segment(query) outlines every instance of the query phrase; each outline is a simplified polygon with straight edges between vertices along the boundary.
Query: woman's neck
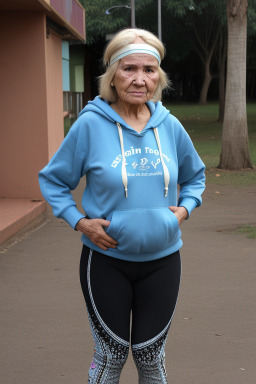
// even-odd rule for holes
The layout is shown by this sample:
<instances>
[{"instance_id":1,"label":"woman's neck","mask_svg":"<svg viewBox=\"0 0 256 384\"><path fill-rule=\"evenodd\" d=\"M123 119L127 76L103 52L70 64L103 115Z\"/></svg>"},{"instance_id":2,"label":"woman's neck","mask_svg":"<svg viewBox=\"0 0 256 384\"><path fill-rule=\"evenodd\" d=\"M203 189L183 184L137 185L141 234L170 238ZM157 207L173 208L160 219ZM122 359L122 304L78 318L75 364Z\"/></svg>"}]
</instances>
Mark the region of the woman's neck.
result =
<instances>
[{"instance_id":1,"label":"woman's neck","mask_svg":"<svg viewBox=\"0 0 256 384\"><path fill-rule=\"evenodd\" d=\"M150 118L150 112L146 104L125 104L119 101L115 103L111 104L111 106L119 115L122 119L138 132L141 132L146 125L148 121Z\"/></svg>"}]
</instances>

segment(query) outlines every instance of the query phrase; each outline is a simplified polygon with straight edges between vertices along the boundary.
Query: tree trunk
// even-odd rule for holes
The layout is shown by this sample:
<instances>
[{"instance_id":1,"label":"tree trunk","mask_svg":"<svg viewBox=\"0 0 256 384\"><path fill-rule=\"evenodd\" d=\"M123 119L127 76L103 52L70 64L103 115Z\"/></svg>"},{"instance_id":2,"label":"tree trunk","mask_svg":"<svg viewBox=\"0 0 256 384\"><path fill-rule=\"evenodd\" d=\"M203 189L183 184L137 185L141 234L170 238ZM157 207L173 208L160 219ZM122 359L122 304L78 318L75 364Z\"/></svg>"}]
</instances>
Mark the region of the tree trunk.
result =
<instances>
[{"instance_id":1,"label":"tree trunk","mask_svg":"<svg viewBox=\"0 0 256 384\"><path fill-rule=\"evenodd\" d=\"M210 64L212 56L208 56L204 63L205 65L205 70L204 79L200 94L199 103L199 104L203 105L207 103L207 96L210 84L213 78L210 72Z\"/></svg>"},{"instance_id":2,"label":"tree trunk","mask_svg":"<svg viewBox=\"0 0 256 384\"><path fill-rule=\"evenodd\" d=\"M225 112L222 137L222 147L219 168L233 170L249 168L253 168L250 158L249 152L248 137L247 115L246 110L246 54L247 32L247 14L248 0L227 0L228 37L227 81L226 86Z\"/></svg>"},{"instance_id":3,"label":"tree trunk","mask_svg":"<svg viewBox=\"0 0 256 384\"><path fill-rule=\"evenodd\" d=\"M204 75L204 79L200 94L199 103L199 104L203 105L207 103L207 97L210 84L213 78L211 74L210 68L211 62L213 55L219 36L220 31L220 27L219 27L215 34L215 37L211 45L211 47L210 51L206 52L206 55L203 59L201 55L199 55L201 58L203 62L205 70Z\"/></svg>"}]
</instances>

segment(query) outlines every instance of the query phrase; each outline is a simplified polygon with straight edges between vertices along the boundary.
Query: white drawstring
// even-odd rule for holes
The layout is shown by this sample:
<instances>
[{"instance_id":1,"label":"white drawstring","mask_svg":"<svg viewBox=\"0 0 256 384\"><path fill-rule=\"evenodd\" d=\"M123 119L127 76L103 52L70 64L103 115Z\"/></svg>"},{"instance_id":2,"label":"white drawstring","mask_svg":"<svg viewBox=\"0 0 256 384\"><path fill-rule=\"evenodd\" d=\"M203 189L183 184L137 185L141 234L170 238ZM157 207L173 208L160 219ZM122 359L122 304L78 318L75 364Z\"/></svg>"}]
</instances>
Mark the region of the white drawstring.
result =
<instances>
[{"instance_id":1,"label":"white drawstring","mask_svg":"<svg viewBox=\"0 0 256 384\"><path fill-rule=\"evenodd\" d=\"M122 181L124 186L125 192L125 196L127 199L128 195L128 180L126 168L126 161L124 147L123 139L123 135L121 126L117 121L116 125L117 124L118 129L121 148L122 156ZM168 193L168 188L170 180L170 176L169 171L165 163L163 158L161 146L158 129L156 126L154 129L154 133L156 140L158 146L160 159L163 167L164 175L165 191L164 196L167 197Z\"/></svg>"},{"instance_id":2,"label":"white drawstring","mask_svg":"<svg viewBox=\"0 0 256 384\"><path fill-rule=\"evenodd\" d=\"M163 168L164 174L165 192L164 196L167 197L168 193L168 188L170 180L170 176L169 171L165 163L163 158L161 146L158 129L156 126L154 129L154 132L156 140L158 146L159 152L160 157Z\"/></svg>"},{"instance_id":3,"label":"white drawstring","mask_svg":"<svg viewBox=\"0 0 256 384\"><path fill-rule=\"evenodd\" d=\"M126 160L125 156L123 140L123 136L122 129L119 123L117 122L118 129L120 141L122 156L122 181L124 186L125 192L125 196L127 199L128 195L128 181L126 169Z\"/></svg>"}]
</instances>

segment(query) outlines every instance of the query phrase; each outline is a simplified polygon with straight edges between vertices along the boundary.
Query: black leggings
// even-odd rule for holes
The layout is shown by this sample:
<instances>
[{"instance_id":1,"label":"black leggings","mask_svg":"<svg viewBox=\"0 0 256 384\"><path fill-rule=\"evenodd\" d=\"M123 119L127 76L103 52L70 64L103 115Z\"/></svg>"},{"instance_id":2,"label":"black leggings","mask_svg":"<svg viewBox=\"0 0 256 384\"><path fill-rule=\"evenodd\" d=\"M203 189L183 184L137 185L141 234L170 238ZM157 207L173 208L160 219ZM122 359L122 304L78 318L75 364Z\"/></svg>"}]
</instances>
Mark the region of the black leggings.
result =
<instances>
[{"instance_id":1,"label":"black leggings","mask_svg":"<svg viewBox=\"0 0 256 384\"><path fill-rule=\"evenodd\" d=\"M90 324L95 343L95 352L89 372L89 384L118 384L121 371L128 356L130 340L134 359L138 372L140 384L167 384L164 360L164 349L169 328L175 307L179 288L181 267L179 251L161 259L147 262L132 262L116 259L91 250L83 245L80 266L80 274L81 284L87 307Z\"/></svg>"}]
</instances>

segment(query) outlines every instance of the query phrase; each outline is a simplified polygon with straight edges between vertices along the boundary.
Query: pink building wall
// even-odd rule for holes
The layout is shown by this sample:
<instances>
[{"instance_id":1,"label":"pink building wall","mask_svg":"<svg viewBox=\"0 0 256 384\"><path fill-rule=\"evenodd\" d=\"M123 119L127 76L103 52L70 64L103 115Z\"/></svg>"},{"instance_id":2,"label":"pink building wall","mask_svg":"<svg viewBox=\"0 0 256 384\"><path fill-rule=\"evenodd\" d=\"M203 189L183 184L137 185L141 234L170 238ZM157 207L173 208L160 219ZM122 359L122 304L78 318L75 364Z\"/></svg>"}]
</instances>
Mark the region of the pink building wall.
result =
<instances>
[{"instance_id":1,"label":"pink building wall","mask_svg":"<svg viewBox=\"0 0 256 384\"><path fill-rule=\"evenodd\" d=\"M59 147L64 138L63 102L62 75L62 40L51 31L50 32L49 38L46 39L46 70L47 98L48 140L48 156L47 163Z\"/></svg>"},{"instance_id":2,"label":"pink building wall","mask_svg":"<svg viewBox=\"0 0 256 384\"><path fill-rule=\"evenodd\" d=\"M48 40L46 36L46 27L45 14L41 12L0 12L0 41L1 63L0 68L1 90L0 114L1 118L0 135L0 197L15 198L43 199L38 184L38 172L48 161L60 144L63 138L63 120L61 58L61 38L51 33Z\"/></svg>"}]
</instances>

